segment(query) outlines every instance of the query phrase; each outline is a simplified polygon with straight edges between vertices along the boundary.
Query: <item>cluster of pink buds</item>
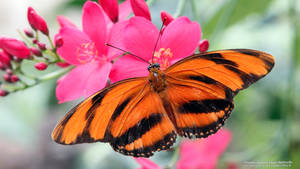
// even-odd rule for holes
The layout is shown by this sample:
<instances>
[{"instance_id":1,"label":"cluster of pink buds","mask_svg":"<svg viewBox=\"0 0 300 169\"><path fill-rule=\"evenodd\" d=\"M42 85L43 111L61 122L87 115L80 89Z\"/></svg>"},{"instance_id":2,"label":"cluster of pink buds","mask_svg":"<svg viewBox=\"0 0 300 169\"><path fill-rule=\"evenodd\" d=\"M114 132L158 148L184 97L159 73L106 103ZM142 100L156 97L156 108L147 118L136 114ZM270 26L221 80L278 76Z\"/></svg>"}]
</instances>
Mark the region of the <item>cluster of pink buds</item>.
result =
<instances>
[{"instance_id":1,"label":"cluster of pink buds","mask_svg":"<svg viewBox=\"0 0 300 169\"><path fill-rule=\"evenodd\" d=\"M22 77L27 78L29 77L22 71L21 67L24 60L29 60L34 63L35 70L41 71L46 70L48 66L52 64L56 64L60 67L65 67L67 66L56 53L56 48L62 45L63 43L62 39L58 38L57 37L55 43L53 43L50 37L48 27L46 21L39 15L36 12L32 7L29 7L27 13L27 18L31 28L27 28L19 32L24 41L13 38L4 37L0 37L0 74L3 76L0 80L0 96L5 96L12 92L23 89L32 86L25 81L24 81ZM40 41L39 38L40 33L48 38L50 47L47 47L46 43ZM30 76L31 80L37 81L40 79ZM7 88L12 89L12 90L5 89ZM14 85L16 87L11 87Z\"/></svg>"}]
</instances>

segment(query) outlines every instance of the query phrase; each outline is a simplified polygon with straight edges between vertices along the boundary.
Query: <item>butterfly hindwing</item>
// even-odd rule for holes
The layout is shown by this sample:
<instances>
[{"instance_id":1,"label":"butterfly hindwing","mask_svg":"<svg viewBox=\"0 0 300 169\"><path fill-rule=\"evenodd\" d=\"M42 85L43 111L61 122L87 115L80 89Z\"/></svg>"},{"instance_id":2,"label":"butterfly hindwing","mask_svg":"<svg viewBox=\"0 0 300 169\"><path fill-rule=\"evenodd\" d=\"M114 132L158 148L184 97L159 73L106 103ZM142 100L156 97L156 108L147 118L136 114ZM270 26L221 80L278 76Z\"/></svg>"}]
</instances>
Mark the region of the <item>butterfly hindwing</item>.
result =
<instances>
[{"instance_id":1,"label":"butterfly hindwing","mask_svg":"<svg viewBox=\"0 0 300 169\"><path fill-rule=\"evenodd\" d=\"M144 88L143 93L140 97L136 97L134 101L114 120L111 126L110 133L112 134L113 140L111 143L112 147L117 151L123 154L138 157L148 157L152 155L156 151L164 150L169 149L171 145L175 142L176 138L175 128L167 115L163 106L161 99L158 94L153 91L149 84Z\"/></svg>"},{"instance_id":2,"label":"butterfly hindwing","mask_svg":"<svg viewBox=\"0 0 300 169\"><path fill-rule=\"evenodd\" d=\"M206 137L211 134L216 132L224 123L224 122L229 116L234 106L233 101L233 97L241 90L246 88L250 85L266 75L272 68L274 64L273 56L260 51L245 49L237 49L235 50L223 50L193 55L182 60L181 60L165 70L168 83L165 96L169 102L172 111L174 115L178 134L187 137Z\"/></svg>"},{"instance_id":3,"label":"butterfly hindwing","mask_svg":"<svg viewBox=\"0 0 300 169\"><path fill-rule=\"evenodd\" d=\"M168 86L164 94L166 104L164 105L169 105L169 111L171 111L174 116L174 120L173 120L176 125L177 133L181 136L192 138L193 137L199 138L206 137L209 135L214 133L223 126L224 122L229 116L234 106L233 103L233 96L232 91L225 86L217 82L213 83L207 83L207 79L199 81L201 79L193 80L189 80L177 78L170 76L167 77Z\"/></svg>"}]
</instances>

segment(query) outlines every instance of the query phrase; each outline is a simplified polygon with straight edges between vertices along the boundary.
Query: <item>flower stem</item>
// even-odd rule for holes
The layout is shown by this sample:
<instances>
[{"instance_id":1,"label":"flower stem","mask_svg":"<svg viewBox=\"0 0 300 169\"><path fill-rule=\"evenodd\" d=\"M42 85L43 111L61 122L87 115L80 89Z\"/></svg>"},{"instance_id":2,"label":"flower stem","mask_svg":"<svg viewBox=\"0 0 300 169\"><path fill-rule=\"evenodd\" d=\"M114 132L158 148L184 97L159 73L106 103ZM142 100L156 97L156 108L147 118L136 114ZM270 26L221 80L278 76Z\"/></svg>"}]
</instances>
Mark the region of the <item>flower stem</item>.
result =
<instances>
[{"instance_id":1,"label":"flower stem","mask_svg":"<svg viewBox=\"0 0 300 169\"><path fill-rule=\"evenodd\" d=\"M174 16L173 14L174 18L176 18L182 15L183 11L185 6L186 0L180 0L177 6L177 8L175 13Z\"/></svg>"},{"instance_id":2,"label":"flower stem","mask_svg":"<svg viewBox=\"0 0 300 169\"><path fill-rule=\"evenodd\" d=\"M24 39L27 44L30 44L30 46L34 46L34 44L21 32L18 28L17 30L18 34L23 38L21 39Z\"/></svg>"},{"instance_id":3,"label":"flower stem","mask_svg":"<svg viewBox=\"0 0 300 169\"><path fill-rule=\"evenodd\" d=\"M52 52L57 62L62 62L61 58L59 57L56 51L56 49L52 40L50 36L48 35L47 37L51 46L52 50L51 49L51 54Z\"/></svg>"}]
</instances>

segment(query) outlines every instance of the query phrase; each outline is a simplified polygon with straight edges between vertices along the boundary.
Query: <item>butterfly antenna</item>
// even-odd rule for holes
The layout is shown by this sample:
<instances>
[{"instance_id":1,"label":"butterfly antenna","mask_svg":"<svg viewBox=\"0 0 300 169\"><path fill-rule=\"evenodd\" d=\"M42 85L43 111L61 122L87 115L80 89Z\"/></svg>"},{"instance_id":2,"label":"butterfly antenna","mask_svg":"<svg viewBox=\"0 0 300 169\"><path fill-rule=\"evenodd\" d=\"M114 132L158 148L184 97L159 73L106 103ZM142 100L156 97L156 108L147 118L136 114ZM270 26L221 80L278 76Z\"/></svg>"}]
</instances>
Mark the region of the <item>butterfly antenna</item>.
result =
<instances>
[{"instance_id":1,"label":"butterfly antenna","mask_svg":"<svg viewBox=\"0 0 300 169\"><path fill-rule=\"evenodd\" d=\"M141 60L149 64L150 64L149 61L147 61L144 59L130 52L117 47L110 44L106 43L107 46L117 49L126 53L124 55L128 54L132 55Z\"/></svg>"},{"instance_id":2,"label":"butterfly antenna","mask_svg":"<svg viewBox=\"0 0 300 169\"><path fill-rule=\"evenodd\" d=\"M166 19L165 17L160 28L158 37L156 41L154 49L152 54L152 58L151 62L153 63L154 56L158 43L159 39L161 35L162 29L166 21Z\"/></svg>"}]
</instances>

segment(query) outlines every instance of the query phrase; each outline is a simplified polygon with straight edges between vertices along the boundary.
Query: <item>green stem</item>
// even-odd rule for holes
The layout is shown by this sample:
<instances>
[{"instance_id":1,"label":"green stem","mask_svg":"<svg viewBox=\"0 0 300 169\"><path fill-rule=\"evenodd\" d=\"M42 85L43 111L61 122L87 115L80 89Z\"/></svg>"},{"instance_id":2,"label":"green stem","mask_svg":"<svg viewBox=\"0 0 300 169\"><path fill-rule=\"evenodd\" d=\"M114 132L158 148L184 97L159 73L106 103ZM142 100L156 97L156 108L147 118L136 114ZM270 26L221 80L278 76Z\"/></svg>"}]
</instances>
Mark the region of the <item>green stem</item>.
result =
<instances>
[{"instance_id":1,"label":"green stem","mask_svg":"<svg viewBox=\"0 0 300 169\"><path fill-rule=\"evenodd\" d=\"M54 56L57 62L62 62L61 58L59 57L56 51L56 49L52 40L50 36L48 35L47 37L51 46L52 49L51 52Z\"/></svg>"},{"instance_id":2,"label":"green stem","mask_svg":"<svg viewBox=\"0 0 300 169\"><path fill-rule=\"evenodd\" d=\"M17 30L18 34L24 39L27 44L30 44L30 46L34 46L35 45L31 42L33 41L30 41L18 28Z\"/></svg>"},{"instance_id":3,"label":"green stem","mask_svg":"<svg viewBox=\"0 0 300 169\"><path fill-rule=\"evenodd\" d=\"M126 52L124 53L113 60L112 63L114 63L119 59L124 56L128 54L130 54L130 52Z\"/></svg>"},{"instance_id":4,"label":"green stem","mask_svg":"<svg viewBox=\"0 0 300 169\"><path fill-rule=\"evenodd\" d=\"M23 73L21 74L24 76L28 78L32 78L30 79L35 81L31 84L26 84L25 82L21 81L19 82L23 85L22 87L18 87L8 92L13 93L21 90L25 90L25 89L33 87L37 85L42 82L43 82L60 77L61 76L68 72L72 69L75 68L71 66L65 69L62 69L58 71L50 73L50 74L45 75L41 77L35 77L29 76Z\"/></svg>"},{"instance_id":5,"label":"green stem","mask_svg":"<svg viewBox=\"0 0 300 169\"><path fill-rule=\"evenodd\" d=\"M36 36L36 40L39 41L39 34L37 30L35 32Z\"/></svg>"},{"instance_id":6,"label":"green stem","mask_svg":"<svg viewBox=\"0 0 300 169\"><path fill-rule=\"evenodd\" d=\"M176 18L182 15L183 11L185 6L186 0L180 0L177 6L177 8L175 13L174 16L173 14L174 18Z\"/></svg>"}]
</instances>

